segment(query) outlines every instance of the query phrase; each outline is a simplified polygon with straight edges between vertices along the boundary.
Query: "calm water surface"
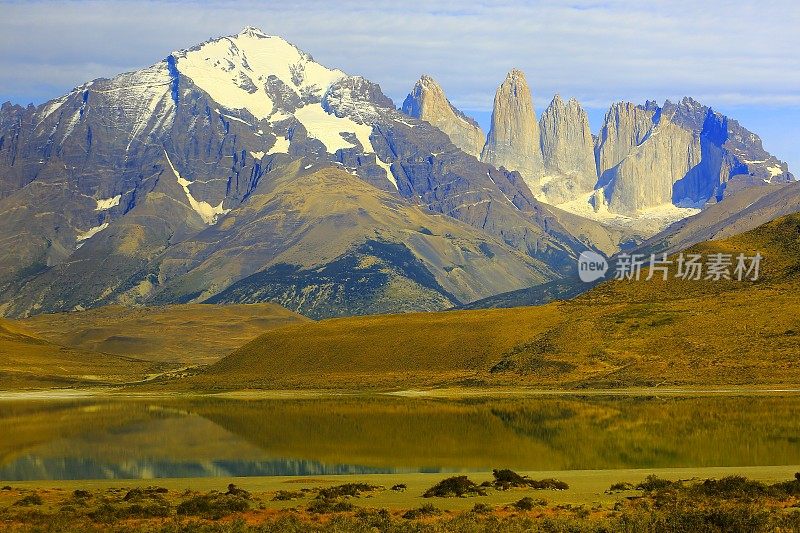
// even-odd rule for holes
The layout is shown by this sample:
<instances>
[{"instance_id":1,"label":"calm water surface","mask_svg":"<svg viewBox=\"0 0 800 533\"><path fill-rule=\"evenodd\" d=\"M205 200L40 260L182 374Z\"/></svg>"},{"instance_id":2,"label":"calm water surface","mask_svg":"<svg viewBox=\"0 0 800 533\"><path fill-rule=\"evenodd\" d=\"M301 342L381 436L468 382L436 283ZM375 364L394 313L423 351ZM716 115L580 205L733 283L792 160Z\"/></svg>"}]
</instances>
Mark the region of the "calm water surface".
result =
<instances>
[{"instance_id":1,"label":"calm water surface","mask_svg":"<svg viewBox=\"0 0 800 533\"><path fill-rule=\"evenodd\" d=\"M487 399L452 401L398 398L243 401L239 400L167 401L0 401L0 480L196 477L459 471L482 471L501 467L529 470L791 465L800 464L800 396L758 396L754 397L656 397Z\"/></svg>"}]
</instances>

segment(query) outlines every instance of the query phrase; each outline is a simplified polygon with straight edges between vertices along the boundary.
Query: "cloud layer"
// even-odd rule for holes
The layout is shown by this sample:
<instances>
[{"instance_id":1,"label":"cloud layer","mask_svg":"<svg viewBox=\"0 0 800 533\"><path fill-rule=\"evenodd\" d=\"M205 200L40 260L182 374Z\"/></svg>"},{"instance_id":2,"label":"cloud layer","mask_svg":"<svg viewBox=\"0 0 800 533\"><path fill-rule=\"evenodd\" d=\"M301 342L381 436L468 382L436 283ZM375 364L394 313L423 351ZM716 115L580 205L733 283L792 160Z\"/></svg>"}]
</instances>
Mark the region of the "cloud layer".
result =
<instances>
[{"instance_id":1,"label":"cloud layer","mask_svg":"<svg viewBox=\"0 0 800 533\"><path fill-rule=\"evenodd\" d=\"M800 9L795 0L768 1L678 0L641 2L629 0L548 2L532 1L462 2L443 0L416 7L413 3L303 0L292 2L103 2L81 1L2 2L0 8L0 100L43 102L89 79L139 68L159 61L172 50L188 47L211 37L238 32L245 25L258 26L268 33L281 35L312 54L318 61L377 81L398 104L421 73L429 73L439 80L456 106L473 111L489 110L496 87L511 67L524 69L532 86L538 110L545 106L554 93L577 97L586 107L599 109L616 100L675 99L689 94L709 105L722 108L779 108L800 114Z\"/></svg>"}]
</instances>

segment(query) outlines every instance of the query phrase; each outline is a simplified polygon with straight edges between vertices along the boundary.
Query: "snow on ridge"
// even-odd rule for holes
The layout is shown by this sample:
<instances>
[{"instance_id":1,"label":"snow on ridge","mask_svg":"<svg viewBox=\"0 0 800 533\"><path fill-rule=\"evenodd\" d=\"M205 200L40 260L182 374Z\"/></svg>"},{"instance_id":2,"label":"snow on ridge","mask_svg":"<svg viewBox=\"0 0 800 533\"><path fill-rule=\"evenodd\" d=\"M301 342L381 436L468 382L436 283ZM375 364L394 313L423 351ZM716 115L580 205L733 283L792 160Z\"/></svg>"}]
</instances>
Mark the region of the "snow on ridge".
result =
<instances>
[{"instance_id":1,"label":"snow on ridge","mask_svg":"<svg viewBox=\"0 0 800 533\"><path fill-rule=\"evenodd\" d=\"M164 152L166 159L172 171L176 177L178 184L182 187L193 210L198 213L205 223L209 225L215 224L218 216L229 212L231 210L223 208L224 199L216 207L204 201L199 201L195 199L190 190L189 187L193 182L186 179L181 176L174 166L165 150Z\"/></svg>"},{"instance_id":2,"label":"snow on ridge","mask_svg":"<svg viewBox=\"0 0 800 533\"><path fill-rule=\"evenodd\" d=\"M399 190L396 179L394 178L393 173L391 169L391 165L385 162L379 157L375 153L376 157L376 164L380 167L385 171L387 180L394 186L396 190Z\"/></svg>"},{"instance_id":3,"label":"snow on ridge","mask_svg":"<svg viewBox=\"0 0 800 533\"><path fill-rule=\"evenodd\" d=\"M97 205L94 211L100 211L107 210L119 205L121 199L121 195L117 195L113 197L106 199L97 199L96 201Z\"/></svg>"},{"instance_id":4,"label":"snow on ridge","mask_svg":"<svg viewBox=\"0 0 800 533\"><path fill-rule=\"evenodd\" d=\"M347 133L353 134L361 145L364 154L375 154L377 165L384 169L388 181L398 188L389 164L383 161L378 157L370 140L370 136L372 132L372 126L368 124L360 124L346 117L340 117L328 113L318 104L309 104L295 111L295 116L304 126L308 135L322 142L325 146L327 151L332 154L341 149L347 149L355 147L353 143L345 139L342 134ZM276 144L276 146L280 143L280 137ZM288 141L286 146L288 150Z\"/></svg>"},{"instance_id":5,"label":"snow on ridge","mask_svg":"<svg viewBox=\"0 0 800 533\"><path fill-rule=\"evenodd\" d=\"M271 148L265 153L269 155L280 153L288 153L290 143L289 139L282 136L278 136L275 142Z\"/></svg>"},{"instance_id":6,"label":"snow on ridge","mask_svg":"<svg viewBox=\"0 0 800 533\"><path fill-rule=\"evenodd\" d=\"M299 95L310 93L320 98L331 84L345 76L342 71L329 69L315 62L311 57L280 37L268 36L259 30L247 27L237 35L209 41L193 49L175 53L177 69L220 104L231 109L245 109L258 119L265 119L273 112L274 104L267 94L264 86L269 76L273 74Z\"/></svg>"},{"instance_id":7,"label":"snow on ridge","mask_svg":"<svg viewBox=\"0 0 800 533\"><path fill-rule=\"evenodd\" d=\"M342 137L341 133L353 133L361 144L365 153L374 153L369 137L372 131L372 126L359 124L348 118L341 118L327 112L318 104L309 104L295 111L295 116L304 126L309 136L319 140L324 144L328 152L334 154L337 150L353 148L355 145Z\"/></svg>"},{"instance_id":8,"label":"snow on ridge","mask_svg":"<svg viewBox=\"0 0 800 533\"><path fill-rule=\"evenodd\" d=\"M90 228L87 231L78 233L76 239L77 243L76 245L76 249L80 248L85 242L87 240L92 238L93 236L107 228L110 224L108 222L104 222L98 226Z\"/></svg>"},{"instance_id":9,"label":"snow on ridge","mask_svg":"<svg viewBox=\"0 0 800 533\"><path fill-rule=\"evenodd\" d=\"M770 179L780 175L783 174L783 169L779 166L777 165L774 165L767 167L767 170L770 174Z\"/></svg>"}]
</instances>

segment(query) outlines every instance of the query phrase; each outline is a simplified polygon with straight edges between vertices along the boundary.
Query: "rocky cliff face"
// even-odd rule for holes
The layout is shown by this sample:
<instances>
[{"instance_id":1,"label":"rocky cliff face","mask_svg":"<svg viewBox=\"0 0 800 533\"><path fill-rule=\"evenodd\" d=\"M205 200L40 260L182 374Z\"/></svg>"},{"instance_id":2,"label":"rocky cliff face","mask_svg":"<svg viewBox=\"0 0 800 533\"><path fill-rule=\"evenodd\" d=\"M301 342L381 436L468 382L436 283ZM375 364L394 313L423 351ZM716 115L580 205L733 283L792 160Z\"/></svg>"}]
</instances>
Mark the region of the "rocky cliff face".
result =
<instances>
[{"instance_id":1,"label":"rocky cliff face","mask_svg":"<svg viewBox=\"0 0 800 533\"><path fill-rule=\"evenodd\" d=\"M572 200L594 189L597 179L597 175L594 154L594 141L589 125L588 116L575 99L570 99L566 104L560 96L556 95L542 116L539 123L540 141L547 178L541 189L542 197L549 203L557 204Z\"/></svg>"},{"instance_id":2,"label":"rocky cliff face","mask_svg":"<svg viewBox=\"0 0 800 533\"><path fill-rule=\"evenodd\" d=\"M545 174L543 158L540 145L540 134L531 92L523 73L516 69L511 71L496 92L489 134L481 155L481 160L497 167L503 167L509 170L518 171L529 186L534 189L539 187L541 177Z\"/></svg>"},{"instance_id":3,"label":"rocky cliff face","mask_svg":"<svg viewBox=\"0 0 800 533\"><path fill-rule=\"evenodd\" d=\"M532 194L516 174L500 171L456 149L448 136L427 122L401 114L375 83L323 66L284 40L247 27L243 32L173 53L150 68L84 84L63 97L36 107L3 106L0 110L0 231L6 244L0 251L0 313L16 316L113 304L200 302L224 294L224 301L279 301L317 316L436 309L557 278L573 268L575 256L585 249ZM361 289L354 280L368 280Z\"/></svg>"},{"instance_id":4,"label":"rocky cliff face","mask_svg":"<svg viewBox=\"0 0 800 533\"><path fill-rule=\"evenodd\" d=\"M443 131L459 149L475 157L479 157L485 143L485 134L475 121L457 110L449 101L440 85L431 76L423 75L406 98L402 107L403 112L413 117L426 121Z\"/></svg>"},{"instance_id":5,"label":"rocky cliff face","mask_svg":"<svg viewBox=\"0 0 800 533\"><path fill-rule=\"evenodd\" d=\"M699 137L691 131L683 129L666 119L653 128L647 141L633 148L621 162L604 173L603 178L608 181L603 190L603 197L610 212L634 216L641 210L673 203L673 186L701 161L701 154Z\"/></svg>"},{"instance_id":6,"label":"rocky cliff face","mask_svg":"<svg viewBox=\"0 0 800 533\"><path fill-rule=\"evenodd\" d=\"M743 128L736 122L689 98L684 98L677 104L667 101L662 108L651 102L639 107L628 103L615 104L609 112L597 141L596 151L599 176L598 188L600 193L594 196L599 208L601 203L612 212L633 216L645 210L667 205L701 208L708 203L720 202L727 194L752 186L776 183L788 183L794 179L785 164L763 150L759 137Z\"/></svg>"},{"instance_id":7,"label":"rocky cliff face","mask_svg":"<svg viewBox=\"0 0 800 533\"><path fill-rule=\"evenodd\" d=\"M601 179L605 172L617 165L631 153L633 149L640 145L650 133L655 124L654 118L658 109L654 102L649 102L644 106L637 105L626 102L620 102L612 105L605 117L604 123L597 137L596 150L597 171L602 183L607 180Z\"/></svg>"},{"instance_id":8,"label":"rocky cliff face","mask_svg":"<svg viewBox=\"0 0 800 533\"><path fill-rule=\"evenodd\" d=\"M574 98L566 102L557 94L537 123L530 89L522 72L512 69L495 94L491 128L481 155L482 161L518 173L536 199L581 217L594 219L607 227L607 237L625 235L634 243L653 235L668 225L736 192L751 187L794 181L786 164L764 150L758 137L732 120L687 97L675 104L667 100L662 107L650 100L643 105L621 102L611 105L596 139L591 134L586 113ZM403 111L412 116L423 116L426 99L434 110L427 112L456 145L466 146L463 130L453 130L454 113L439 87L424 76L406 100ZM591 239L595 245L607 248L607 239Z\"/></svg>"}]
</instances>

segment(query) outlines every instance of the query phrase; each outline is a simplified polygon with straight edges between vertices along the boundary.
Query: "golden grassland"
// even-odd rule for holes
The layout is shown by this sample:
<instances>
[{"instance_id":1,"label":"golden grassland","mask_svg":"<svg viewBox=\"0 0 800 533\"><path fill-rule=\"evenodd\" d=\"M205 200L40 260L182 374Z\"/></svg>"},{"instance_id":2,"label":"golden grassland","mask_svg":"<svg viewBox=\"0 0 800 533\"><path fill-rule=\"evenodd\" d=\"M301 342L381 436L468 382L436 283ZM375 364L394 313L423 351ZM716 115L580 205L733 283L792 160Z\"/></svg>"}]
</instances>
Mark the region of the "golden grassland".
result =
<instances>
[{"instance_id":1,"label":"golden grassland","mask_svg":"<svg viewBox=\"0 0 800 533\"><path fill-rule=\"evenodd\" d=\"M215 306L198 304L169 306L156 308L127 308L113 306L79 312L43 315L23 320L0 319L0 389L10 390L19 389L112 386L143 381L186 366L213 362L247 341L270 329L309 320L274 304Z\"/></svg>"},{"instance_id":2,"label":"golden grassland","mask_svg":"<svg viewBox=\"0 0 800 533\"><path fill-rule=\"evenodd\" d=\"M262 478L77 481L14 483L0 489L0 524L10 530L187 531L499 531L754 531L795 530L800 524L800 480L791 467L658 470L653 473L639 470L548 472L519 473L538 480L556 477L567 485L566 490L541 490L521 487L504 490L492 485L492 473L469 473L469 481L487 485L480 495L461 497L422 497L426 490L447 478L449 474L397 474L295 478Z\"/></svg>"},{"instance_id":3,"label":"golden grassland","mask_svg":"<svg viewBox=\"0 0 800 533\"><path fill-rule=\"evenodd\" d=\"M597 388L728 385L748 386L800 384L800 302L797 298L800 278L800 215L779 219L740 236L695 246L693 252L761 253L764 257L759 281L685 281L680 279L608 282L573 300L536 307L344 318L294 325L268 332L196 375L180 382L164 381L160 390L305 389L366 389L395 390L414 387L519 386L550 388Z\"/></svg>"},{"instance_id":4,"label":"golden grassland","mask_svg":"<svg viewBox=\"0 0 800 533\"><path fill-rule=\"evenodd\" d=\"M149 360L184 364L208 364L226 355L231 351L268 330L310 320L275 304L264 303L248 305L215 305L193 304L140 308L109 306L80 312L38 315L22 321L22 325L43 338L72 348Z\"/></svg>"},{"instance_id":5,"label":"golden grassland","mask_svg":"<svg viewBox=\"0 0 800 533\"><path fill-rule=\"evenodd\" d=\"M0 319L0 389L67 387L94 385L117 385L142 379L152 374L169 370L171 366L129 357L96 353L60 345L45 339L18 322Z\"/></svg>"},{"instance_id":6,"label":"golden grassland","mask_svg":"<svg viewBox=\"0 0 800 533\"><path fill-rule=\"evenodd\" d=\"M606 282L574 300L535 307L356 317L311 322L272 304L225 306L192 305L150 309L107 308L0 323L0 387L5 389L134 384L127 393L217 392L255 390L324 390L400 391L406 389L494 389L505 388L573 390L728 386L751 388L800 384L800 304L795 296L800 286L800 215L787 216L733 238L697 245L692 252L763 253L761 278L757 282L663 280ZM181 366L211 364L184 371Z\"/></svg>"}]
</instances>

